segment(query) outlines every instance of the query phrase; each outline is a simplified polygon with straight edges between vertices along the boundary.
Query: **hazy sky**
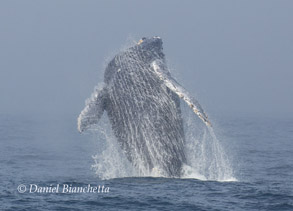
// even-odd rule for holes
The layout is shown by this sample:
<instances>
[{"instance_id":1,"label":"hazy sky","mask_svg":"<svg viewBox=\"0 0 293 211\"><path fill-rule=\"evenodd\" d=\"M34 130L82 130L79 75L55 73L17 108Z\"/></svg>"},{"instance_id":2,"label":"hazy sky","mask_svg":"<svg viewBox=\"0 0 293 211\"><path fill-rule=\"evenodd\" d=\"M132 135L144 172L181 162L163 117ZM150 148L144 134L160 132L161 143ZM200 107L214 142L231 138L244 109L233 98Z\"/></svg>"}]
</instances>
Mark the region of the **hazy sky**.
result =
<instances>
[{"instance_id":1,"label":"hazy sky","mask_svg":"<svg viewBox=\"0 0 293 211\"><path fill-rule=\"evenodd\" d=\"M55 116L63 114L77 116L84 106L85 99L91 95L95 85L103 80L105 61L110 58L130 40L136 40L145 36L159 36L163 38L165 52L172 73L182 85L197 97L209 115L241 114L254 115L293 116L293 12L293 1L288 0L214 1L166 1L151 0L139 1L94 1L84 0L28 1L0 0L0 92L1 98L0 113L22 113Z\"/></svg>"}]
</instances>

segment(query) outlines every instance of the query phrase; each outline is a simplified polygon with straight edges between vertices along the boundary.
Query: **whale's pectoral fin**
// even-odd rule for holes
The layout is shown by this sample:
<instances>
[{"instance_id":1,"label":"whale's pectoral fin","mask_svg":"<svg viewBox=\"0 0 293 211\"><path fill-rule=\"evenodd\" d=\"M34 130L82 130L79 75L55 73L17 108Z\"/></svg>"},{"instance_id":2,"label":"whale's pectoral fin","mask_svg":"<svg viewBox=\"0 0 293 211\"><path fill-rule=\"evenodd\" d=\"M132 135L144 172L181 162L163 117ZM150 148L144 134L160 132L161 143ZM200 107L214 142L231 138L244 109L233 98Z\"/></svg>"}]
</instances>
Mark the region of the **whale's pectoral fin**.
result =
<instances>
[{"instance_id":1,"label":"whale's pectoral fin","mask_svg":"<svg viewBox=\"0 0 293 211\"><path fill-rule=\"evenodd\" d=\"M170 90L177 94L180 98L188 104L188 105L193 111L207 126L211 126L211 124L208 119L208 118L198 101L193 98L176 80L172 78L164 63L158 60L154 60L151 65L154 71L158 76Z\"/></svg>"},{"instance_id":2,"label":"whale's pectoral fin","mask_svg":"<svg viewBox=\"0 0 293 211\"><path fill-rule=\"evenodd\" d=\"M82 132L86 130L92 126L92 125L97 124L99 120L102 116L105 109L107 96L107 91L105 87L101 88L103 89L96 89L90 98L86 100L86 105L85 107L80 114L78 118L78 128L79 132Z\"/></svg>"}]
</instances>

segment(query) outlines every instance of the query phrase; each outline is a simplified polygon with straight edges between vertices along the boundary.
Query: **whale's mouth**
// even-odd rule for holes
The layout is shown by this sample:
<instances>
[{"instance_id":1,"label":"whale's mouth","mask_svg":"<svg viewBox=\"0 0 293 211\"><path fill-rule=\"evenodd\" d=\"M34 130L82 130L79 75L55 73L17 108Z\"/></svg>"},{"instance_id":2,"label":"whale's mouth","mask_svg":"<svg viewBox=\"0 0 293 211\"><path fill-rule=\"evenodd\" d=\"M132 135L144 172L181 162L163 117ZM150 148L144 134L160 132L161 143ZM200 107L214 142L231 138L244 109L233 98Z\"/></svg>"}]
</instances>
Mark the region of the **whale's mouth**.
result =
<instances>
[{"instance_id":1,"label":"whale's mouth","mask_svg":"<svg viewBox=\"0 0 293 211\"><path fill-rule=\"evenodd\" d=\"M141 38L138 42L137 45L139 45L144 42L145 39L146 41L146 38L145 37Z\"/></svg>"}]
</instances>

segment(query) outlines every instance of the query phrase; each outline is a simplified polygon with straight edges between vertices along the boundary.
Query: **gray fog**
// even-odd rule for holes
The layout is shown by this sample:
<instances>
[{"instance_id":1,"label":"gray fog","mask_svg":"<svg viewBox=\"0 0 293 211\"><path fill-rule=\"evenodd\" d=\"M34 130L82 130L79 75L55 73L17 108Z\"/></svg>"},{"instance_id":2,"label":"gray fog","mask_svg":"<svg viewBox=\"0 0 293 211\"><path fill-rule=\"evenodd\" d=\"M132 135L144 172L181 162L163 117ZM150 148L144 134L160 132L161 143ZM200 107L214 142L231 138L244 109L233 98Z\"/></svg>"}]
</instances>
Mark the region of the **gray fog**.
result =
<instances>
[{"instance_id":1,"label":"gray fog","mask_svg":"<svg viewBox=\"0 0 293 211\"><path fill-rule=\"evenodd\" d=\"M28 1L2 0L0 6L0 93L1 99L0 114L17 114L38 115L48 117L78 116L88 98L97 84L102 81L106 62L120 50L143 37L160 36L163 40L164 51L172 74L185 88L197 98L210 117L229 115L293 117L293 24L293 1L260 0L240 1L155 1L108 1L72 1L67 0L41 1Z\"/></svg>"}]
</instances>

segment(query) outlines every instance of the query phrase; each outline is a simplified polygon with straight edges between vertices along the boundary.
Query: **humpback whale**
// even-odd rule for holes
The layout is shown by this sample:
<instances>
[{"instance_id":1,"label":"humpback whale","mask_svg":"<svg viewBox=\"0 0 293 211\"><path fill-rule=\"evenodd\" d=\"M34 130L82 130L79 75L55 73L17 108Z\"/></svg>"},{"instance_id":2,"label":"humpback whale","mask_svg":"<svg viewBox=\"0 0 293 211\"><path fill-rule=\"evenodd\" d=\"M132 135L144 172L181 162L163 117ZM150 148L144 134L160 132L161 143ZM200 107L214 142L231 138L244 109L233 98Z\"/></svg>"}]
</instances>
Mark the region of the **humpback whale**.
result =
<instances>
[{"instance_id":1,"label":"humpback whale","mask_svg":"<svg viewBox=\"0 0 293 211\"><path fill-rule=\"evenodd\" d=\"M109 63L105 70L103 87L94 93L78 117L78 130L82 132L88 129L93 125L97 124L102 115L106 111L114 134L122 150L125 154L127 158L139 172L146 172L150 174L155 170L159 172L161 176L174 177L180 177L182 168L182 165L186 163L185 146L185 138L180 106L180 99L186 103L193 111L206 125L211 126L207 116L200 105L171 75L166 64L165 54L163 52L163 43L161 37L153 37L149 38L143 38L133 46L126 49L117 54Z\"/></svg>"}]
</instances>

